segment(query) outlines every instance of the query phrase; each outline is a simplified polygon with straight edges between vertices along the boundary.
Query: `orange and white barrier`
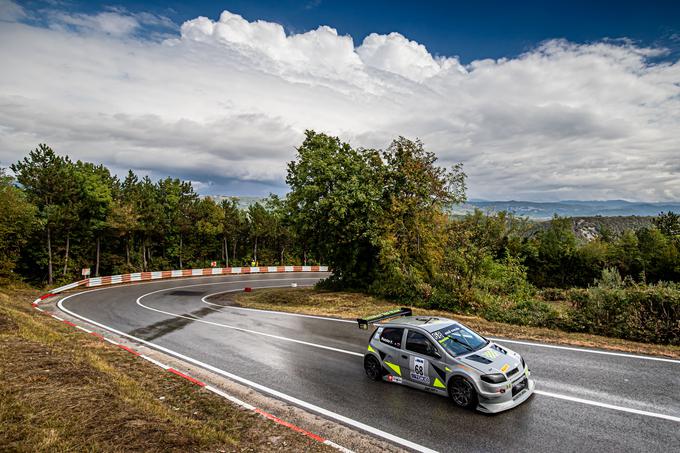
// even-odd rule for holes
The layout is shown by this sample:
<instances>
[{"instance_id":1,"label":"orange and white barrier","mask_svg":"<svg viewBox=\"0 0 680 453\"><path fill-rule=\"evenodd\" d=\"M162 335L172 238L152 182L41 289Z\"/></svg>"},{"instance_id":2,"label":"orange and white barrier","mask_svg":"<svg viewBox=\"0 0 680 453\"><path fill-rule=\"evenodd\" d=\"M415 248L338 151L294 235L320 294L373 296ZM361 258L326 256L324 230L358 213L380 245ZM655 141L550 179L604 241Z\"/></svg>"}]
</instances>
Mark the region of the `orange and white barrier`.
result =
<instances>
[{"instance_id":1,"label":"orange and white barrier","mask_svg":"<svg viewBox=\"0 0 680 453\"><path fill-rule=\"evenodd\" d=\"M164 279L188 277L243 274L266 273L303 272L328 272L328 266L261 266L257 267L235 267L191 269L145 272L140 272L125 274L89 278L53 289L49 294L55 294L80 287L92 287L134 282Z\"/></svg>"}]
</instances>

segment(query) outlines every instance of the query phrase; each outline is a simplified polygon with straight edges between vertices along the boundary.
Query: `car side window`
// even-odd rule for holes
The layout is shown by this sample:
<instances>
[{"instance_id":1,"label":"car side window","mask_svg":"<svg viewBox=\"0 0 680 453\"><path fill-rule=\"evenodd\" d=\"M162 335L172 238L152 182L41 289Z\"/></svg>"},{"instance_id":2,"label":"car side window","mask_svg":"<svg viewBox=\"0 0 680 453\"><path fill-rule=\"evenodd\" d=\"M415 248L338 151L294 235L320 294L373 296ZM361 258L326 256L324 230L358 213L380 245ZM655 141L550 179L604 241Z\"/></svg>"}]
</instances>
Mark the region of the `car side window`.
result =
<instances>
[{"instance_id":1,"label":"car side window","mask_svg":"<svg viewBox=\"0 0 680 453\"><path fill-rule=\"evenodd\" d=\"M409 330L407 334L406 347L407 350L420 354L434 357L438 357L440 356L435 346L428 340L426 336L414 330Z\"/></svg>"},{"instance_id":2,"label":"car side window","mask_svg":"<svg viewBox=\"0 0 680 453\"><path fill-rule=\"evenodd\" d=\"M381 342L396 348L401 348L401 344L403 335L403 328L384 328L381 334L380 339Z\"/></svg>"}]
</instances>

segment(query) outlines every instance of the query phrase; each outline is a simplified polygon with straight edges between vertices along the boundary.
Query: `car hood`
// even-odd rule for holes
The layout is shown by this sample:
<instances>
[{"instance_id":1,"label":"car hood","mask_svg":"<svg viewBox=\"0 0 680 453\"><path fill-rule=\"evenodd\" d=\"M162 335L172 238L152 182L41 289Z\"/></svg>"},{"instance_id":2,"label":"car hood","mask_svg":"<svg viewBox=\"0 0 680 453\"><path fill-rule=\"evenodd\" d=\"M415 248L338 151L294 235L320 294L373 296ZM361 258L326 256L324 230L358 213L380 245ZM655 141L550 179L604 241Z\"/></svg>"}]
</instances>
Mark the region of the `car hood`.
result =
<instances>
[{"instance_id":1,"label":"car hood","mask_svg":"<svg viewBox=\"0 0 680 453\"><path fill-rule=\"evenodd\" d=\"M507 375L517 368L517 371L522 371L521 356L515 352L491 342L486 347L474 352L458 358L461 362L478 370L483 374L500 373ZM517 372L511 374L510 378L514 377Z\"/></svg>"}]
</instances>

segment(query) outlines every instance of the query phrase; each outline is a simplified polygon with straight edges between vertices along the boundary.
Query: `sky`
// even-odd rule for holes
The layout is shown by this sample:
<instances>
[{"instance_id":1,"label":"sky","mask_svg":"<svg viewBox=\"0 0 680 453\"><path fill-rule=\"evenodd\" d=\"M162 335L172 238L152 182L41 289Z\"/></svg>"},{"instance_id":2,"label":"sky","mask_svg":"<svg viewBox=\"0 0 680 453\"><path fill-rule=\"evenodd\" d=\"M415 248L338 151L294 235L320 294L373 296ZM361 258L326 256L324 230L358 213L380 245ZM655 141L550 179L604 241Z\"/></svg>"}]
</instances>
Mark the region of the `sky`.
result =
<instances>
[{"instance_id":1,"label":"sky","mask_svg":"<svg viewBox=\"0 0 680 453\"><path fill-rule=\"evenodd\" d=\"M217 195L285 194L286 163L293 159L306 129L332 134L357 147L385 149L395 137L419 138L445 167L461 161L468 176L468 197L501 200L625 199L639 201L679 201L680 191L680 2L550 2L550 8L539 2L475 2L231 1L174 2L150 1L87 2L54 0L17 2L0 0L0 167L8 167L42 142L73 158L102 163L121 176L129 169L156 178L168 176L191 180L199 193Z\"/></svg>"}]
</instances>

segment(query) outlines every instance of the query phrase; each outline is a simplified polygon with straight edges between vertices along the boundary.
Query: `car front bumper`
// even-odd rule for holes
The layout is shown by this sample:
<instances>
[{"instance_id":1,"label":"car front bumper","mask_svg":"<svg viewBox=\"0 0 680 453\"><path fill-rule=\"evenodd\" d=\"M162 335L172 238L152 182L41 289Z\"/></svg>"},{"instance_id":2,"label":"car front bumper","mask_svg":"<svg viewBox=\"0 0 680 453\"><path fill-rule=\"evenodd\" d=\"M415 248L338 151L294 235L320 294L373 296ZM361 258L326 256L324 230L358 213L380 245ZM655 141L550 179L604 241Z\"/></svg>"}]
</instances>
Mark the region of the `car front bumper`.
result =
<instances>
[{"instance_id":1,"label":"car front bumper","mask_svg":"<svg viewBox=\"0 0 680 453\"><path fill-rule=\"evenodd\" d=\"M479 402L477 410L487 413L499 413L513 408L521 404L529 398L533 394L535 387L535 381L527 376L527 385L525 389L513 396L511 391L501 395L488 398L483 395L480 395Z\"/></svg>"}]
</instances>

